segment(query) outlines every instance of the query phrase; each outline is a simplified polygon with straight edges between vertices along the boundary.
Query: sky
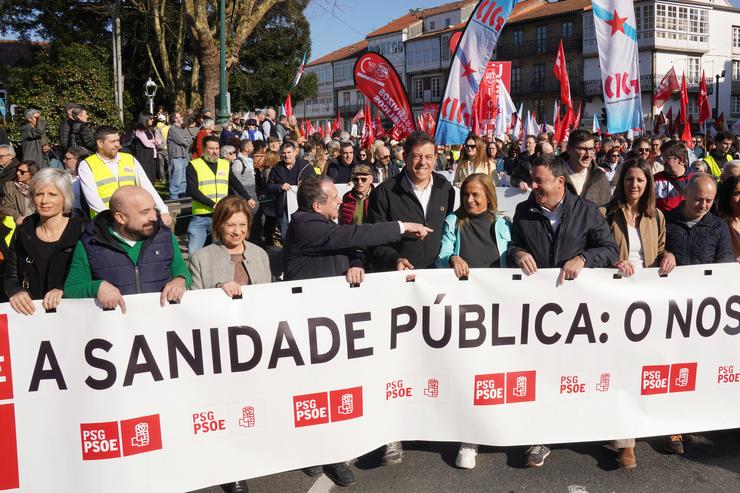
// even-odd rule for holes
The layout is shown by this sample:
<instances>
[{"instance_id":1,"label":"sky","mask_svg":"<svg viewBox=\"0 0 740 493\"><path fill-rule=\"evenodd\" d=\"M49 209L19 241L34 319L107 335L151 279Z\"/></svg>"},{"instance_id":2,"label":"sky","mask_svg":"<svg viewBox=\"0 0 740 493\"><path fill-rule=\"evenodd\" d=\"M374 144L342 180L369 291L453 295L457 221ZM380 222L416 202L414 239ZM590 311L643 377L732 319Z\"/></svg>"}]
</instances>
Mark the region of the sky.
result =
<instances>
[{"instance_id":1,"label":"sky","mask_svg":"<svg viewBox=\"0 0 740 493\"><path fill-rule=\"evenodd\" d=\"M438 6L452 0L312 0L304 14L310 22L311 30L312 51L311 60L314 60L335 50L364 39L366 34L407 13L410 8L426 8ZM739 8L740 0L731 0L734 6Z\"/></svg>"},{"instance_id":2,"label":"sky","mask_svg":"<svg viewBox=\"0 0 740 493\"><path fill-rule=\"evenodd\" d=\"M340 48L364 39L366 34L388 23L393 19L403 16L412 8L426 8L438 6L453 0L312 0L304 13L310 22L312 47L311 61Z\"/></svg>"}]
</instances>

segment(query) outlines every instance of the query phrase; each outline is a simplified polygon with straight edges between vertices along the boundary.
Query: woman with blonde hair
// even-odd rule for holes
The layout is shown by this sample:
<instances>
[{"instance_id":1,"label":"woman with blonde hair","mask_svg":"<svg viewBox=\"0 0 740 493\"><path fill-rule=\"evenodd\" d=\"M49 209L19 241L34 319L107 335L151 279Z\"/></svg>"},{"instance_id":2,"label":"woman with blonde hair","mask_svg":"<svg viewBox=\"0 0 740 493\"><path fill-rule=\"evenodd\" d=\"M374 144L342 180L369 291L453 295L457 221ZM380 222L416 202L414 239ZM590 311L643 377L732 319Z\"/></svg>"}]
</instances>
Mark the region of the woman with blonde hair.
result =
<instances>
[{"instance_id":1,"label":"woman with blonde hair","mask_svg":"<svg viewBox=\"0 0 740 493\"><path fill-rule=\"evenodd\" d=\"M453 213L447 216L443 229L441 248L434 266L440 268L452 267L457 278L469 277L471 268L481 268L506 267L508 244L511 239L510 229L511 222L498 212L496 193L490 177L482 173L473 173L464 180L460 189L460 207ZM478 445L471 443L461 443L456 460L456 467L471 469L475 467Z\"/></svg>"},{"instance_id":2,"label":"woman with blonde hair","mask_svg":"<svg viewBox=\"0 0 740 493\"><path fill-rule=\"evenodd\" d=\"M475 134L471 134L466 138L462 156L458 162L453 181L453 186L458 186L469 176L476 173L481 173L490 177L492 171L495 172L495 166L492 165L487 156L485 142Z\"/></svg>"}]
</instances>

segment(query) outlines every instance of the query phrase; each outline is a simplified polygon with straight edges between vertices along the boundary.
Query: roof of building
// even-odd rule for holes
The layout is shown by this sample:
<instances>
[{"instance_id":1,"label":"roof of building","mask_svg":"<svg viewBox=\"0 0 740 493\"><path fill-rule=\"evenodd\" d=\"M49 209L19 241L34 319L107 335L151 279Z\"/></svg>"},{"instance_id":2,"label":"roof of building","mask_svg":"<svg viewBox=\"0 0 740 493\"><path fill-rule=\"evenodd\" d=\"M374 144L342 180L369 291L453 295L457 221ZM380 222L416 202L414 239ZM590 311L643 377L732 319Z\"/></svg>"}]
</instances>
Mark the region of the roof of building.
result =
<instances>
[{"instance_id":1,"label":"roof of building","mask_svg":"<svg viewBox=\"0 0 740 493\"><path fill-rule=\"evenodd\" d=\"M518 3L507 21L508 24L570 13L582 11L591 7L591 0L562 0L555 2L549 3L544 0L526 0L523 2Z\"/></svg>"},{"instance_id":2,"label":"roof of building","mask_svg":"<svg viewBox=\"0 0 740 493\"><path fill-rule=\"evenodd\" d=\"M32 65L34 48L48 46L48 42L42 42L18 40L12 40L2 39L0 42L0 59L4 65L11 66L28 66Z\"/></svg>"},{"instance_id":3,"label":"roof of building","mask_svg":"<svg viewBox=\"0 0 740 493\"><path fill-rule=\"evenodd\" d=\"M407 42L412 42L414 41L444 34L449 32L460 31L466 26L466 22L461 22L463 23L456 24L443 29L429 32L416 36L407 40Z\"/></svg>"},{"instance_id":4,"label":"roof of building","mask_svg":"<svg viewBox=\"0 0 740 493\"><path fill-rule=\"evenodd\" d=\"M371 32L365 37L369 38L389 34L401 31L423 20L423 18L459 9L478 1L479 0L461 0L459 1L447 3L436 7L411 11L406 14Z\"/></svg>"},{"instance_id":5,"label":"roof of building","mask_svg":"<svg viewBox=\"0 0 740 493\"><path fill-rule=\"evenodd\" d=\"M308 63L305 65L308 67L337 61L351 57L366 49L368 45L368 40L363 40L341 48Z\"/></svg>"}]
</instances>

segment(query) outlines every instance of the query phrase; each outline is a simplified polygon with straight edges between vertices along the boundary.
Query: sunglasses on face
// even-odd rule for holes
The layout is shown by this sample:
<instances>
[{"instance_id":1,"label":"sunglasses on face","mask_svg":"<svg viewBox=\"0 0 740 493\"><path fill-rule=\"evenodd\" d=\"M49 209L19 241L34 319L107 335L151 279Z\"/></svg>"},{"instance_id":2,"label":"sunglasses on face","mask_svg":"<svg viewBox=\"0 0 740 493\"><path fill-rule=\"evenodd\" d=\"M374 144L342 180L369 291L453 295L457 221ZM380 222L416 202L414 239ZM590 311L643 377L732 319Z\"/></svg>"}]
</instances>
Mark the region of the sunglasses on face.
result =
<instances>
[{"instance_id":1,"label":"sunglasses on face","mask_svg":"<svg viewBox=\"0 0 740 493\"><path fill-rule=\"evenodd\" d=\"M474 144L465 144L464 148L465 147L467 149L475 149L476 147L476 145Z\"/></svg>"},{"instance_id":2,"label":"sunglasses on face","mask_svg":"<svg viewBox=\"0 0 740 493\"><path fill-rule=\"evenodd\" d=\"M17 169L16 172L16 174L20 174L23 175L31 172L29 171L31 170L27 170Z\"/></svg>"},{"instance_id":3,"label":"sunglasses on face","mask_svg":"<svg viewBox=\"0 0 740 493\"><path fill-rule=\"evenodd\" d=\"M370 177L368 176L356 176L352 178L352 180L353 182L364 183L370 180Z\"/></svg>"}]
</instances>

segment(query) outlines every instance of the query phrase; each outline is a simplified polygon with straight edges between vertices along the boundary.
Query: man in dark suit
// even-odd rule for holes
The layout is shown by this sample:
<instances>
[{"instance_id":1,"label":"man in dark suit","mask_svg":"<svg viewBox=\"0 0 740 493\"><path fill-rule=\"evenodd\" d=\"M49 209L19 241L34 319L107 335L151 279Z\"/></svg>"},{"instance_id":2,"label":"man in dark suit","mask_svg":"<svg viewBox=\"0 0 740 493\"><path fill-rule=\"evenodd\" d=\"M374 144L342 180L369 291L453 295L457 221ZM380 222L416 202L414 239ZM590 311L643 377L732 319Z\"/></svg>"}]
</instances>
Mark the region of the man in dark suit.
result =
<instances>
[{"instance_id":1,"label":"man in dark suit","mask_svg":"<svg viewBox=\"0 0 740 493\"><path fill-rule=\"evenodd\" d=\"M391 161L391 156L390 149L385 146L378 146L375 152L375 164L372 166L373 178L374 183L381 183L387 179L400 173L400 169L396 164Z\"/></svg>"}]
</instances>

